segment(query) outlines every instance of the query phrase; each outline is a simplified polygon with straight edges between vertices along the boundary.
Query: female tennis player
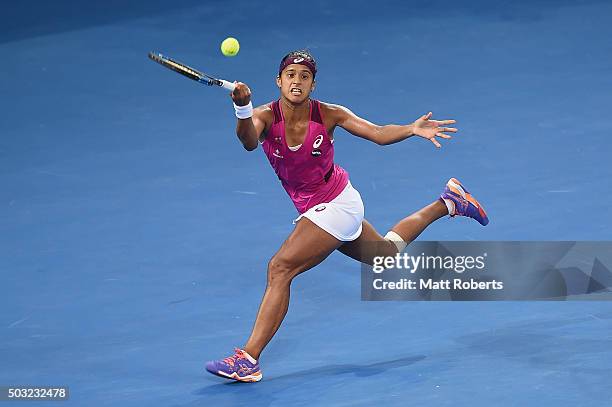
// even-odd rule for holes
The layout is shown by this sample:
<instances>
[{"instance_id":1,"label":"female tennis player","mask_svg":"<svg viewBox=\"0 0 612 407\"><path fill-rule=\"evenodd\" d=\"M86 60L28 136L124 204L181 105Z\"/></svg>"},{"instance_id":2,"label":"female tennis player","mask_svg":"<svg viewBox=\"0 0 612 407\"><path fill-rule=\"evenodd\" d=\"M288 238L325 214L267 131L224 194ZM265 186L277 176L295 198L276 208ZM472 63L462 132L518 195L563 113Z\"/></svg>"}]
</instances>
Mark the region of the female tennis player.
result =
<instances>
[{"instance_id":1,"label":"female tennis player","mask_svg":"<svg viewBox=\"0 0 612 407\"><path fill-rule=\"evenodd\" d=\"M258 360L262 351L276 333L288 310L291 282L298 275L316 266L336 250L360 262L371 264L374 256L396 256L430 224L446 215L471 217L483 225L488 225L488 218L483 208L457 179L452 178L448 181L440 198L400 221L383 237L364 218L364 208L360 194L350 183L348 173L334 162L334 129L339 126L352 134L380 145L397 143L413 136L420 136L440 148L438 139L450 139L456 128L447 126L454 124L455 120L433 120L431 111L410 124L379 126L359 117L343 106L325 103L309 98L315 86L316 62L308 51L292 51L281 60L276 83L280 90L280 99L253 109L250 90L246 84L239 83L231 94L238 119L236 133L246 150L253 151L260 145L300 215L295 220L295 228L268 264L266 289L250 336L243 348L237 348L231 357L206 363L206 369L213 374L238 381L253 382L261 380L262 376Z\"/></svg>"}]
</instances>

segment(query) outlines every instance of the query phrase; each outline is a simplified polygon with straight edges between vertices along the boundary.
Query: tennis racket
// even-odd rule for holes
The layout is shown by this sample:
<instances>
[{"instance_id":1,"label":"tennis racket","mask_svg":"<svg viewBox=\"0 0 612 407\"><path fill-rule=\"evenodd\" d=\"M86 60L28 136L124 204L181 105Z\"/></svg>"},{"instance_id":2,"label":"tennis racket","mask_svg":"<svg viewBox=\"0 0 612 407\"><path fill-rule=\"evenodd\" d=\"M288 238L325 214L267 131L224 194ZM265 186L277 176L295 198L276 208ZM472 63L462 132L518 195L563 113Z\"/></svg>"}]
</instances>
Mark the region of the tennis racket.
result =
<instances>
[{"instance_id":1,"label":"tennis racket","mask_svg":"<svg viewBox=\"0 0 612 407\"><path fill-rule=\"evenodd\" d=\"M230 91L234 90L236 86L235 83L220 79L215 78L172 59L159 53L149 52L148 56L152 60L174 71L200 83L210 86L219 86Z\"/></svg>"}]
</instances>

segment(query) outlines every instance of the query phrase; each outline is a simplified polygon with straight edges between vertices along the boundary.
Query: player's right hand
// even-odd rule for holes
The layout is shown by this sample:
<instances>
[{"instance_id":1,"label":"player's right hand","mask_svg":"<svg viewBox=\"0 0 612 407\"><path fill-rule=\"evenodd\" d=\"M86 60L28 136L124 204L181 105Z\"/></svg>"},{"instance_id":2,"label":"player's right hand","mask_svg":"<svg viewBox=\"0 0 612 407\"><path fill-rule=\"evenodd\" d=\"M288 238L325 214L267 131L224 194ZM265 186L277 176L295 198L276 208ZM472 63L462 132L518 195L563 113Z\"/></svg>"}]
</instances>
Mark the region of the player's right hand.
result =
<instances>
[{"instance_id":1,"label":"player's right hand","mask_svg":"<svg viewBox=\"0 0 612 407\"><path fill-rule=\"evenodd\" d=\"M230 95L235 104L239 106L244 106L248 105L251 100L251 92L248 86L241 82L237 82L235 88Z\"/></svg>"}]
</instances>

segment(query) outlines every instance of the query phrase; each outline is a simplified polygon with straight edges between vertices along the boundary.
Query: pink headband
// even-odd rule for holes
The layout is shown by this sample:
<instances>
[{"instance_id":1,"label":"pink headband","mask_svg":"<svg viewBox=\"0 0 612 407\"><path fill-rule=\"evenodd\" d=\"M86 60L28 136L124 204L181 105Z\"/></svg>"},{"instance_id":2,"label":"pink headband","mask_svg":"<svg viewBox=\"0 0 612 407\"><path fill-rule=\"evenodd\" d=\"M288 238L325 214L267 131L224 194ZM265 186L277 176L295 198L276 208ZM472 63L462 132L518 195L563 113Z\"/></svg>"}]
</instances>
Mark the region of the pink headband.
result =
<instances>
[{"instance_id":1,"label":"pink headband","mask_svg":"<svg viewBox=\"0 0 612 407\"><path fill-rule=\"evenodd\" d=\"M316 68L316 63L313 61L296 54L289 54L282 60L279 69L279 77L282 72L288 65L295 64L300 64L306 66L310 70L314 77L317 71Z\"/></svg>"}]
</instances>

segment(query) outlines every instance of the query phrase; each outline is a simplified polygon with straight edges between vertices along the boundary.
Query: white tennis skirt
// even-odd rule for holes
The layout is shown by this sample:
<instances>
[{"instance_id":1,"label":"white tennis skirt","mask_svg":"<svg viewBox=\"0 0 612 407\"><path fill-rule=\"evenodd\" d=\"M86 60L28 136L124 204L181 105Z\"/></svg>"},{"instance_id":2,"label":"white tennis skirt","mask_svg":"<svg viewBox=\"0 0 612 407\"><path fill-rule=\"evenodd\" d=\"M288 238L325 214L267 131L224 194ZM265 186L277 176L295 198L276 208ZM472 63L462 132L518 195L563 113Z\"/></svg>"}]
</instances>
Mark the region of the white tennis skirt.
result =
<instances>
[{"instance_id":1,"label":"white tennis skirt","mask_svg":"<svg viewBox=\"0 0 612 407\"><path fill-rule=\"evenodd\" d=\"M362 223L364 216L364 207L362 199L358 191L349 182L344 189L338 196L328 203L321 203L311 208L294 220L294 224L303 217L308 218L319 227L341 241L352 241L358 238L362 232Z\"/></svg>"}]
</instances>

